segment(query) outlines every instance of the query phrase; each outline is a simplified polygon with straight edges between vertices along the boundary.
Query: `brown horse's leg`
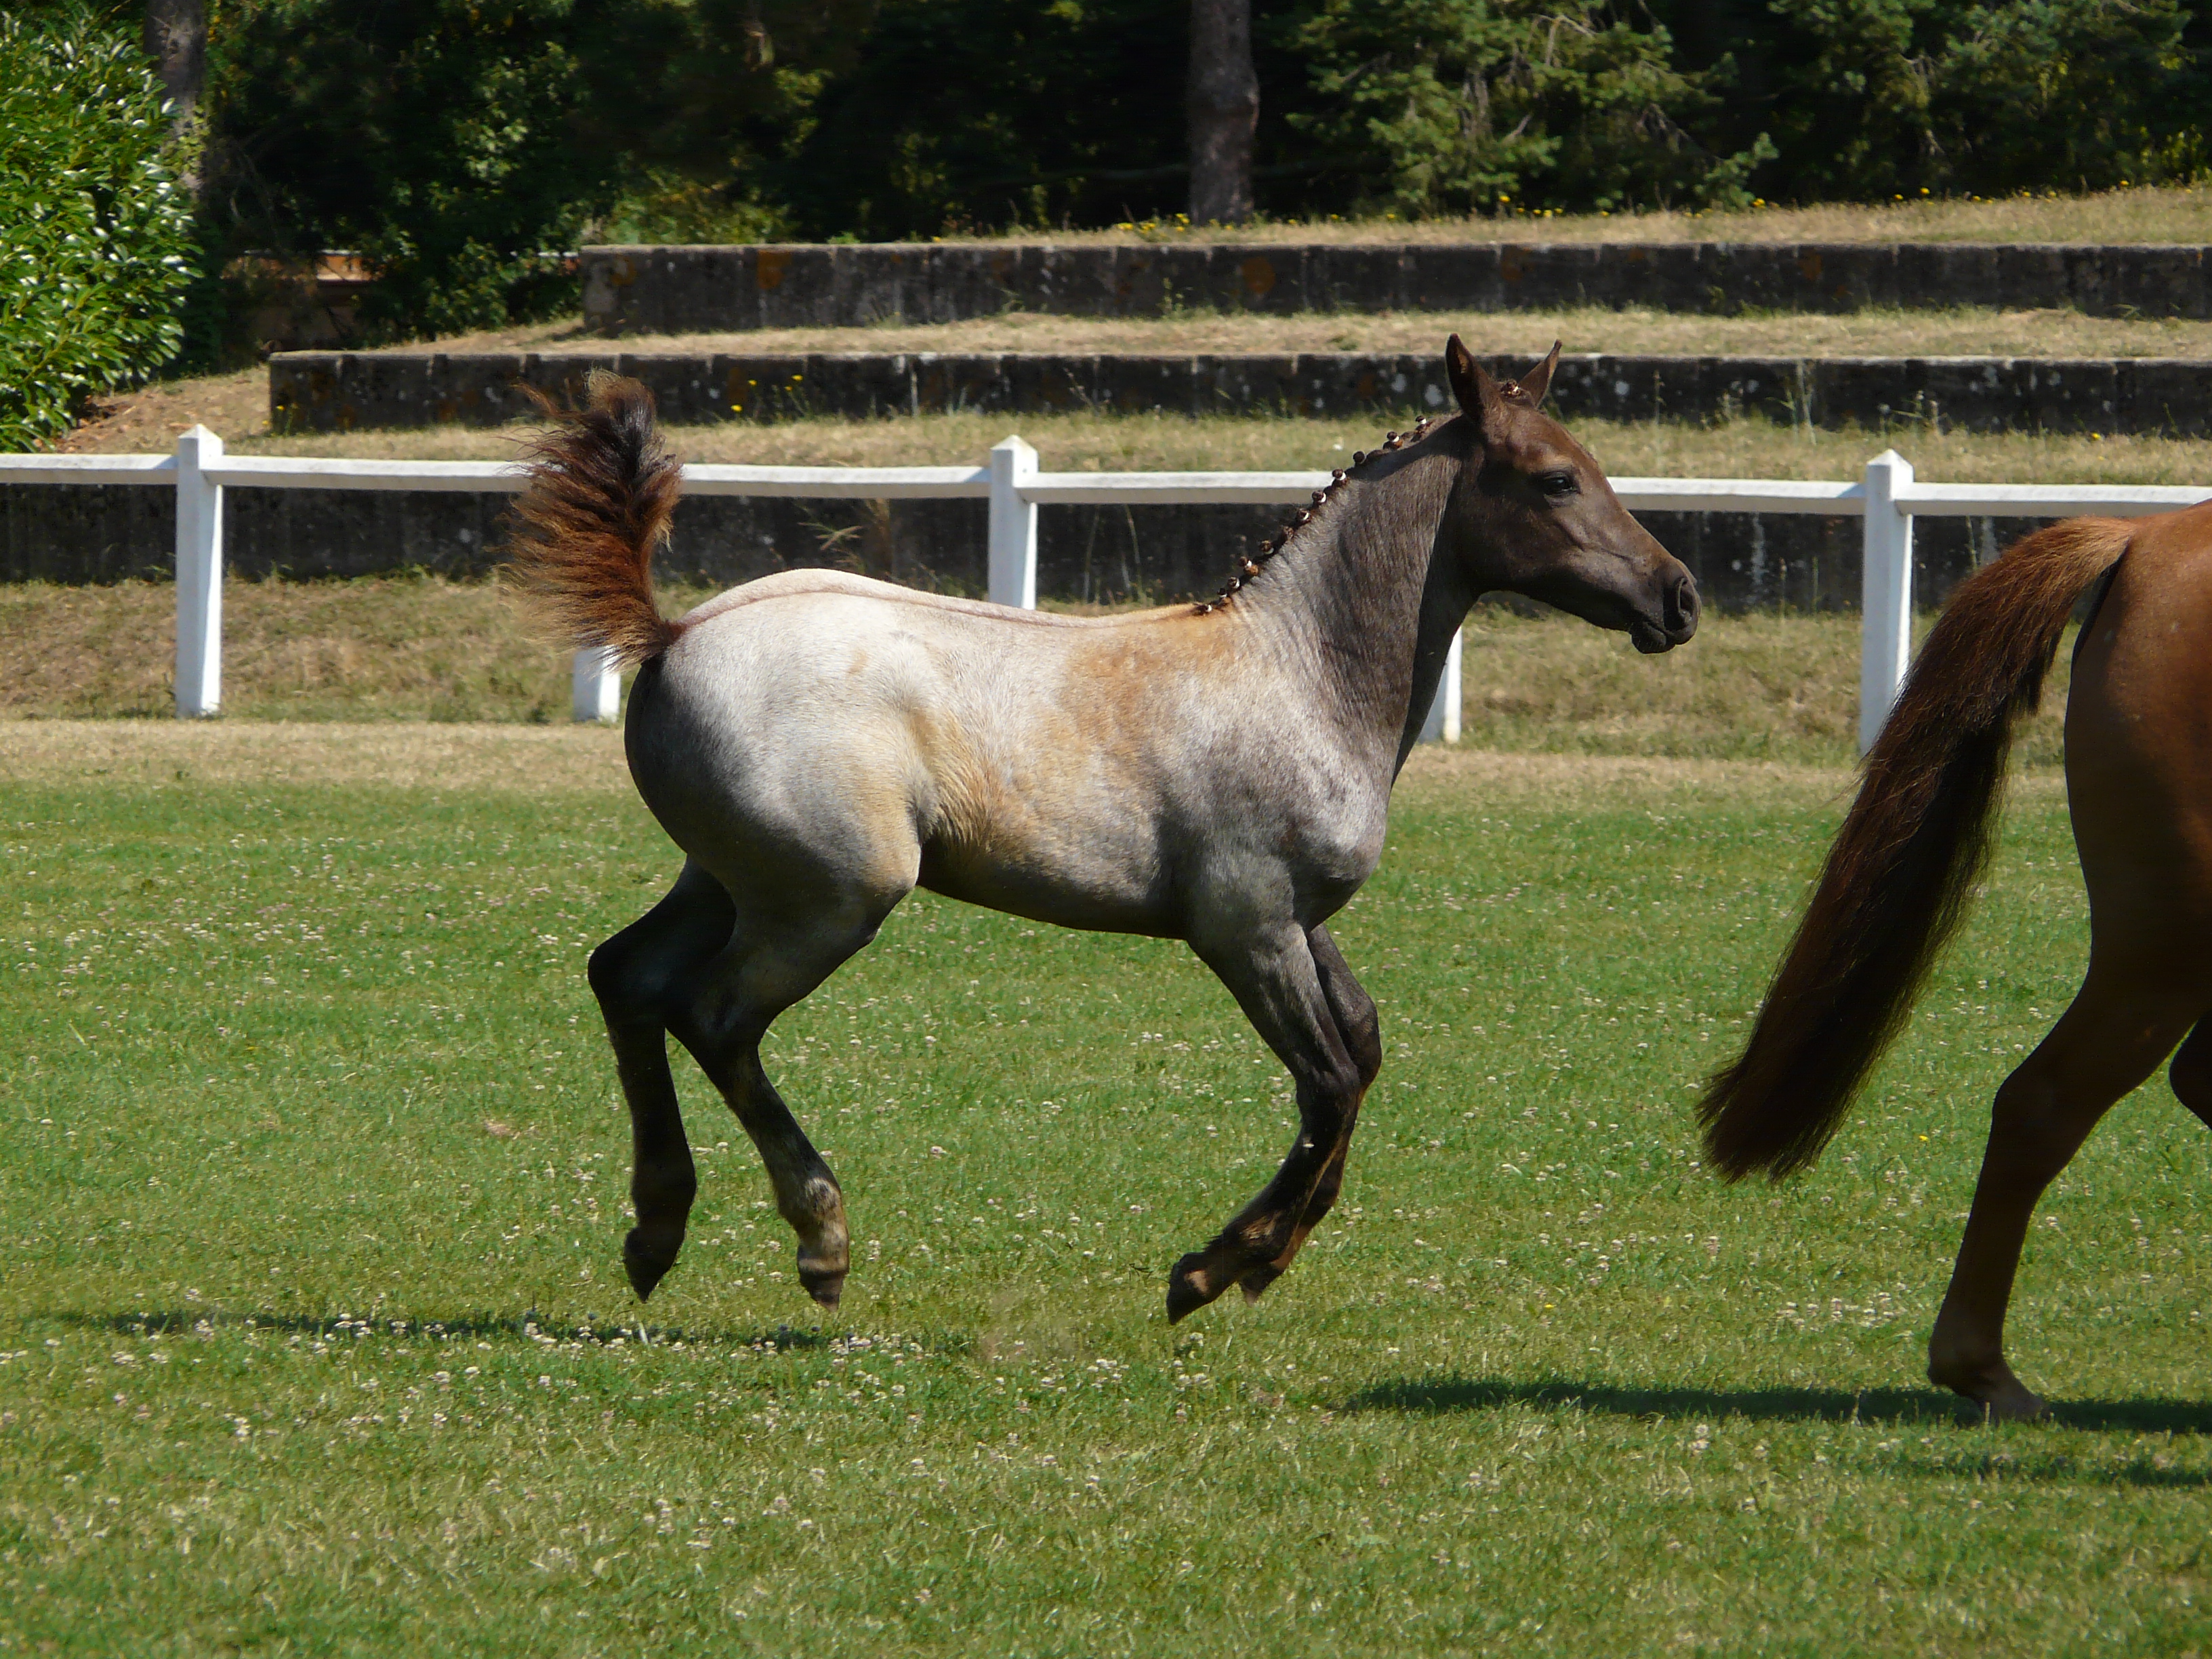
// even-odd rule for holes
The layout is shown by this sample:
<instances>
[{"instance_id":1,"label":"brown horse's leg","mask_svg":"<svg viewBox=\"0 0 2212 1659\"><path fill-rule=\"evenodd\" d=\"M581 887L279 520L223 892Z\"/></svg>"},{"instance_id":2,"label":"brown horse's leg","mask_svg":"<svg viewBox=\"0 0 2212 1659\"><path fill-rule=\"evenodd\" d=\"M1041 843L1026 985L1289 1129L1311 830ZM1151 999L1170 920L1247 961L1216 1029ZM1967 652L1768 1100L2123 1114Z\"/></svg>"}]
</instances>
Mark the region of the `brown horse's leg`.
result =
<instances>
[{"instance_id":1,"label":"brown horse's leg","mask_svg":"<svg viewBox=\"0 0 2212 1659\"><path fill-rule=\"evenodd\" d=\"M1361 1099L1379 1074L1382 1056L1378 1014L1373 1000L1358 982L1325 927L1318 926L1308 931L1308 941L1322 987L1346 1048L1358 1070ZM1256 1301L1272 1282L1287 1269L1307 1237L1330 1211L1340 1193L1351 1139L1355 1131L1360 1101L1355 1099L1342 1124L1335 1149L1294 1229L1288 1247L1273 1261L1248 1271L1238 1282L1248 1301Z\"/></svg>"},{"instance_id":2,"label":"brown horse's leg","mask_svg":"<svg viewBox=\"0 0 2212 1659\"><path fill-rule=\"evenodd\" d=\"M688 863L671 892L645 916L595 949L589 961L589 978L603 1013L631 1118L633 1134L632 1198L637 1220L624 1243L627 1275L641 1300L648 1296L678 1257L696 1187L693 1162L669 1067L665 1035L671 1015L692 977L727 944L735 917L727 892L698 866Z\"/></svg>"},{"instance_id":3,"label":"brown horse's leg","mask_svg":"<svg viewBox=\"0 0 2212 1659\"><path fill-rule=\"evenodd\" d=\"M1192 940L1194 948L1224 982L1259 1033L1289 1068L1296 1085L1301 1120L1298 1135L1276 1176L1202 1250L1183 1255L1170 1273L1167 1307L1171 1323L1211 1301L1249 1274L1288 1256L1299 1223L1316 1195L1330 1164L1338 1160L1364 1087L1361 1068L1340 1027L1306 932L1291 922L1247 939L1219 942Z\"/></svg>"},{"instance_id":4,"label":"brown horse's leg","mask_svg":"<svg viewBox=\"0 0 2212 1659\"><path fill-rule=\"evenodd\" d=\"M2179 1102L2209 1127L2212 1127L2212 1015L2199 1021L2174 1058L2168 1074L2171 1085Z\"/></svg>"},{"instance_id":5,"label":"brown horse's leg","mask_svg":"<svg viewBox=\"0 0 2212 1659\"><path fill-rule=\"evenodd\" d=\"M2148 1078L2186 1030L2196 1012L2177 1012L2159 989L2132 975L2101 974L2094 961L2088 979L2050 1034L1997 1091L1984 1159L1951 1285L1930 1338L1929 1373L1932 1380L1978 1402L1993 1419L2030 1419L2044 1413L2044 1401L2020 1382L2003 1358L2003 1322L2025 1236L2035 1204L2110 1106Z\"/></svg>"},{"instance_id":6,"label":"brown horse's leg","mask_svg":"<svg viewBox=\"0 0 2212 1659\"><path fill-rule=\"evenodd\" d=\"M837 1306L848 1267L848 1236L839 1183L763 1071L758 1045L775 1018L811 991L873 937L890 905L878 908L793 922L787 915L770 929L741 915L728 948L701 973L698 989L672 1028L728 1103L762 1157L780 1212L798 1236L797 1267L801 1285L823 1307Z\"/></svg>"}]
</instances>

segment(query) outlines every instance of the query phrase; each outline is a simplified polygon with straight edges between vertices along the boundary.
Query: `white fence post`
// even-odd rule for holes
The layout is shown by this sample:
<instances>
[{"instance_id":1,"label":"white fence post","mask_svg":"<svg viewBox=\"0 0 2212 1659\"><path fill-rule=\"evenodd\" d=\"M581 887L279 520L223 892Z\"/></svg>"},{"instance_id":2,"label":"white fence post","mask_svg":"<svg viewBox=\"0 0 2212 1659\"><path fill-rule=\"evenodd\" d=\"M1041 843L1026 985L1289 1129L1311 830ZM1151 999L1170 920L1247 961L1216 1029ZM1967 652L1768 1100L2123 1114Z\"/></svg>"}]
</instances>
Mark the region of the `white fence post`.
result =
<instances>
[{"instance_id":1,"label":"white fence post","mask_svg":"<svg viewBox=\"0 0 2212 1659\"><path fill-rule=\"evenodd\" d=\"M1036 452L1018 436L1011 435L991 450L988 461L989 485L988 577L989 599L994 603L1026 609L1036 608L1037 506L1022 494L1038 473Z\"/></svg>"},{"instance_id":2,"label":"white fence post","mask_svg":"<svg viewBox=\"0 0 2212 1659\"><path fill-rule=\"evenodd\" d=\"M1462 705L1462 632L1455 630L1449 648L1437 691L1419 734L1419 742L1457 743L1461 738Z\"/></svg>"},{"instance_id":3,"label":"white fence post","mask_svg":"<svg viewBox=\"0 0 2212 1659\"><path fill-rule=\"evenodd\" d=\"M1863 642L1858 744L1862 755L1872 747L1894 702L1910 663L1912 620L1912 517L1899 502L1899 491L1914 482L1913 466L1893 450L1887 450L1867 464L1864 480L1863 597Z\"/></svg>"},{"instance_id":4,"label":"white fence post","mask_svg":"<svg viewBox=\"0 0 2212 1659\"><path fill-rule=\"evenodd\" d=\"M586 647L575 651L572 664L572 711L574 721L583 723L611 723L618 718L620 705L620 681L618 667L611 649L601 647Z\"/></svg>"},{"instance_id":5,"label":"white fence post","mask_svg":"<svg viewBox=\"0 0 2212 1659\"><path fill-rule=\"evenodd\" d=\"M222 462L225 447L220 437L200 424L179 436L175 451L175 571L176 612L174 702L179 718L208 718L218 714L222 693L222 487L204 478L204 469Z\"/></svg>"}]
</instances>

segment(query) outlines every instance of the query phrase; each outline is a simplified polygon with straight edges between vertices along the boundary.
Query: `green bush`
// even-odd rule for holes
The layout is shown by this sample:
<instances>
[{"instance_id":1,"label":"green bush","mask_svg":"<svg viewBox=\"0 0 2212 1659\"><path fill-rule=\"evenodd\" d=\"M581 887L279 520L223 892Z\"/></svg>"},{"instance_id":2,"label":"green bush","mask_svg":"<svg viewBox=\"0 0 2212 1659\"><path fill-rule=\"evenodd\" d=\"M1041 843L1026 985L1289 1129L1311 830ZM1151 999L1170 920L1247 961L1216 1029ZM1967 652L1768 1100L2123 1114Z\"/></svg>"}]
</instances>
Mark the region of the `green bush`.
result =
<instances>
[{"instance_id":1,"label":"green bush","mask_svg":"<svg viewBox=\"0 0 2212 1659\"><path fill-rule=\"evenodd\" d=\"M1763 132L1735 154L1717 155L1693 134L1723 100L1713 88L1729 80L1732 64L1697 74L1679 67L1667 28L1639 28L1613 5L1540 0L1322 0L1288 24L1284 37L1308 62L1313 107L1288 115L1288 125L1354 183L1354 208L1393 209L1409 216L1494 210L1534 198L1541 204L1607 210L1635 205L1747 205L1751 169L1776 153Z\"/></svg>"},{"instance_id":2,"label":"green bush","mask_svg":"<svg viewBox=\"0 0 2212 1659\"><path fill-rule=\"evenodd\" d=\"M168 129L161 92L137 41L83 11L0 14L0 451L25 451L64 431L86 398L141 381L174 356L182 337L178 309L191 277L190 202L164 162Z\"/></svg>"},{"instance_id":3,"label":"green bush","mask_svg":"<svg viewBox=\"0 0 2212 1659\"><path fill-rule=\"evenodd\" d=\"M867 0L235 0L210 35L210 100L212 118L204 234L228 257L273 254L298 262L324 249L356 252L377 274L362 321L372 342L494 327L574 308L579 296L564 254L591 234L754 234L779 224L775 210L752 202L749 161L754 143L797 121L816 85L814 62L838 60L865 21Z\"/></svg>"}]
</instances>

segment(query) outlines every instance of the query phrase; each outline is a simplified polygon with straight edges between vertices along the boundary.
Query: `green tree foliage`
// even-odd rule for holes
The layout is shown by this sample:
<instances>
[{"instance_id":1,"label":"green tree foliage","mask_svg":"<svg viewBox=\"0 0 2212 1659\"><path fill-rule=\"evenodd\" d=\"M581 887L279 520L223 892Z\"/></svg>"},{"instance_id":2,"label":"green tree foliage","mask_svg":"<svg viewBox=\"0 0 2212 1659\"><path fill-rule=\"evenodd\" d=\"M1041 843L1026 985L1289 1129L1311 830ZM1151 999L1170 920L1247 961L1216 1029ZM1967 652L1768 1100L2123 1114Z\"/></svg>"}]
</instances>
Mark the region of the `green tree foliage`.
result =
<instances>
[{"instance_id":1,"label":"green tree foliage","mask_svg":"<svg viewBox=\"0 0 2212 1659\"><path fill-rule=\"evenodd\" d=\"M177 311L189 278L190 211L163 156L168 129L161 91L134 40L88 10L59 7L0 14L0 451L27 450L64 431L85 398L139 382L173 355L181 336Z\"/></svg>"},{"instance_id":2,"label":"green tree foliage","mask_svg":"<svg viewBox=\"0 0 2212 1659\"><path fill-rule=\"evenodd\" d=\"M1757 175L1762 193L1778 198L1868 200L1919 193L2002 195L2021 190L2077 190L2197 176L2209 162L2204 133L2212 101L2212 9L2197 12L2174 0L2011 0L1992 6L1945 0L1702 0L1657 9L1676 24L1689 65L1728 60L1739 68L1739 91L1710 124L1717 144L1738 141L1753 127L1771 132L1778 155Z\"/></svg>"},{"instance_id":3,"label":"green tree foliage","mask_svg":"<svg viewBox=\"0 0 2212 1659\"><path fill-rule=\"evenodd\" d=\"M215 110L206 211L210 234L227 252L301 255L337 246L359 252L380 276L363 318L373 334L446 331L501 324L570 302L574 287L562 260L588 225L629 216L633 231L652 232L654 203L709 227L745 200L757 130L782 131L799 118L819 76L813 62L844 49L862 0L237 0L213 31L210 100Z\"/></svg>"},{"instance_id":4,"label":"green tree foliage","mask_svg":"<svg viewBox=\"0 0 2212 1659\"><path fill-rule=\"evenodd\" d=\"M1064 223L1096 224L1155 212L1186 195L1184 80L1188 48L1187 0L884 0L854 64L825 82L807 125L784 153L776 183L806 234L876 239Z\"/></svg>"},{"instance_id":5,"label":"green tree foliage","mask_svg":"<svg viewBox=\"0 0 2212 1659\"><path fill-rule=\"evenodd\" d=\"M1751 168L1774 152L1761 134L1732 155L1716 155L1696 134L1717 107L1732 66L1725 58L1704 72L1686 72L1674 63L1671 39L1664 27L1641 27L1615 7L1587 0L1323 0L1282 23L1279 35L1309 66L1310 107L1289 114L1286 125L1322 152L1325 169L1352 180L1355 205L1420 216L1484 210L1533 198L1548 205L1607 209L1633 205L1737 204L1748 201Z\"/></svg>"}]
</instances>

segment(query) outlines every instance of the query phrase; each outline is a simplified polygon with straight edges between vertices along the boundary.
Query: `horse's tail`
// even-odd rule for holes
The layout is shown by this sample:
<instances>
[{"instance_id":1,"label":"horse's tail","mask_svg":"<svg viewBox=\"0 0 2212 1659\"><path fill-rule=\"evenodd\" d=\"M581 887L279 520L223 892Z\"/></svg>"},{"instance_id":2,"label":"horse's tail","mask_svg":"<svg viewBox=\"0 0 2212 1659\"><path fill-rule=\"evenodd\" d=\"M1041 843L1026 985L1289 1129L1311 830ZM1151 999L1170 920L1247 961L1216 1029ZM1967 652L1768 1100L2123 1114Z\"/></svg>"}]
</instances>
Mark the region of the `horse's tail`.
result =
<instances>
[{"instance_id":1,"label":"horse's tail","mask_svg":"<svg viewBox=\"0 0 2212 1659\"><path fill-rule=\"evenodd\" d=\"M581 646L607 647L624 665L641 663L660 655L676 638L679 626L661 614L653 598L651 568L655 546L665 535L680 490L680 469L656 433L652 395L637 381L597 371L588 379L586 406L576 412L557 412L544 398L537 400L556 424L528 449L531 482L515 506L508 549L511 578L558 633Z\"/></svg>"},{"instance_id":2,"label":"horse's tail","mask_svg":"<svg viewBox=\"0 0 2212 1659\"><path fill-rule=\"evenodd\" d=\"M2014 721L2033 708L2075 600L2124 552L2130 531L2119 520L2081 519L2055 525L2023 540L1960 586L1924 643L1897 703L1866 759L1863 782L1741 1057L1711 1079L1698 1110L1710 1162L1729 1181L1761 1170L1778 1179L1811 1164L1833 1134L1863 1078L1899 1030L1934 957L1957 925L1988 853Z\"/></svg>"}]
</instances>

